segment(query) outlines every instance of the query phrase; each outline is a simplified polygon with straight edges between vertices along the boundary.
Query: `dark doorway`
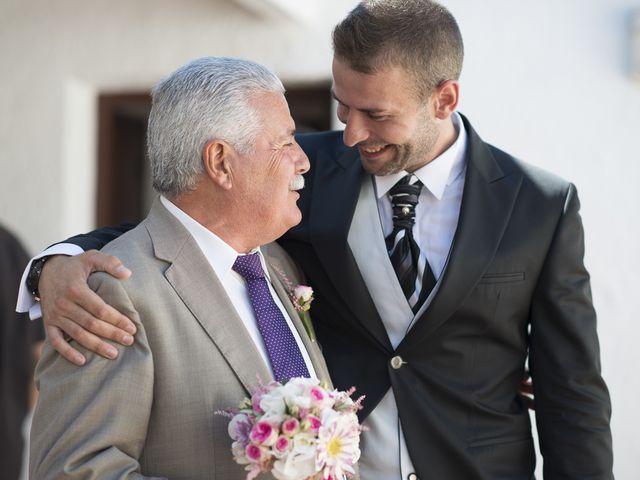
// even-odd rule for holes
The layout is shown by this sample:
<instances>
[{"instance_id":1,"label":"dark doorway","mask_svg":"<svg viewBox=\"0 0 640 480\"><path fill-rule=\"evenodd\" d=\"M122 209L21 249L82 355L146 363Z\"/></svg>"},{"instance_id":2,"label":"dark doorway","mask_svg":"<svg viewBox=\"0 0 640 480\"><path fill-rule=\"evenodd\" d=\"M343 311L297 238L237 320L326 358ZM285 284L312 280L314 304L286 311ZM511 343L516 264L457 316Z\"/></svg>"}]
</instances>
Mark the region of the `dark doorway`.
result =
<instances>
[{"instance_id":1,"label":"dark doorway","mask_svg":"<svg viewBox=\"0 0 640 480\"><path fill-rule=\"evenodd\" d=\"M146 159L145 152L145 138L150 105L149 94L131 94L103 95L99 97L98 146L97 222L98 226L115 225L126 222L138 222L146 213L144 209Z\"/></svg>"},{"instance_id":2,"label":"dark doorway","mask_svg":"<svg viewBox=\"0 0 640 480\"><path fill-rule=\"evenodd\" d=\"M106 94L99 96L98 151L97 226L117 225L126 222L137 222L145 216L154 195L151 189L145 149L145 140L148 116L150 109L150 96L145 93ZM331 105L330 82L324 82L320 84L297 86L285 86L287 90L286 96L298 133L327 130L331 129Z\"/></svg>"}]
</instances>

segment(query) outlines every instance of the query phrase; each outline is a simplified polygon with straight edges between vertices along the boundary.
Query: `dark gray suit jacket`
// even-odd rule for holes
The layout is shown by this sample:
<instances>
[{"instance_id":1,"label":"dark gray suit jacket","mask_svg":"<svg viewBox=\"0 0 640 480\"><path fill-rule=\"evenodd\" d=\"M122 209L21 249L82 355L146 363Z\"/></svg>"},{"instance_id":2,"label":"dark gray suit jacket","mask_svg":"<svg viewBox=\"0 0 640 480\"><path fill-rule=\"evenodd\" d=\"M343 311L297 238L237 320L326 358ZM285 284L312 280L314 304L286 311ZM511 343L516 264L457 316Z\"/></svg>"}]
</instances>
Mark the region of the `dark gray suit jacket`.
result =
<instances>
[{"instance_id":1,"label":"dark gray suit jacket","mask_svg":"<svg viewBox=\"0 0 640 480\"><path fill-rule=\"evenodd\" d=\"M304 135L298 139L312 163L300 204L304 221L280 241L303 269L315 291L313 319L334 384L341 389L356 385L359 393L367 395L363 417L371 411L389 388L393 388L408 448L420 479L532 479L535 461L528 410L517 393L528 355L534 383L537 421L546 479L612 479L612 461L609 394L601 376L595 312L592 306L588 273L583 264L583 232L575 186L518 160L481 140L464 118L469 137L466 177L460 216L448 263L436 296L395 351L392 347L347 241L363 175L357 150L343 146L341 132ZM406 363L399 369L391 368L390 359L399 354Z\"/></svg>"}]
</instances>

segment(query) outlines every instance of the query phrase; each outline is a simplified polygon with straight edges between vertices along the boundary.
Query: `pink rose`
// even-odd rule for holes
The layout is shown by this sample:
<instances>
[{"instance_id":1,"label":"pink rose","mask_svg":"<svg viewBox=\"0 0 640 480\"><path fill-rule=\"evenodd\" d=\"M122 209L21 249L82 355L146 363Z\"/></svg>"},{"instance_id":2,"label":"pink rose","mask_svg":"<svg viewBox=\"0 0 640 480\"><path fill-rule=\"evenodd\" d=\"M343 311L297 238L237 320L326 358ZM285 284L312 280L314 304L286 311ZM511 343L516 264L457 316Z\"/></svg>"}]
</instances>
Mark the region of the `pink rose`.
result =
<instances>
[{"instance_id":1,"label":"pink rose","mask_svg":"<svg viewBox=\"0 0 640 480\"><path fill-rule=\"evenodd\" d=\"M324 390L318 387L312 387L309 393L311 398L313 402L321 403L325 398Z\"/></svg>"},{"instance_id":2,"label":"pink rose","mask_svg":"<svg viewBox=\"0 0 640 480\"><path fill-rule=\"evenodd\" d=\"M279 452L284 452L289 449L289 448L291 444L290 440L287 437L283 436L279 436L274 445L274 449Z\"/></svg>"},{"instance_id":3,"label":"pink rose","mask_svg":"<svg viewBox=\"0 0 640 480\"><path fill-rule=\"evenodd\" d=\"M299 430L300 426L299 421L293 417L289 417L282 423L281 428L282 432L288 436L292 436L296 434Z\"/></svg>"},{"instance_id":4,"label":"pink rose","mask_svg":"<svg viewBox=\"0 0 640 480\"><path fill-rule=\"evenodd\" d=\"M301 425L303 431L308 431L317 432L321 426L321 422L319 418L313 415L309 414L304 419Z\"/></svg>"},{"instance_id":5,"label":"pink rose","mask_svg":"<svg viewBox=\"0 0 640 480\"><path fill-rule=\"evenodd\" d=\"M278 437L278 431L269 423L260 421L255 424L252 429L249 436L252 442L254 442L259 445L268 446L273 445Z\"/></svg>"},{"instance_id":6,"label":"pink rose","mask_svg":"<svg viewBox=\"0 0 640 480\"><path fill-rule=\"evenodd\" d=\"M268 455L265 449L257 445L253 444L249 444L245 449L246 457L253 463L261 463Z\"/></svg>"}]
</instances>

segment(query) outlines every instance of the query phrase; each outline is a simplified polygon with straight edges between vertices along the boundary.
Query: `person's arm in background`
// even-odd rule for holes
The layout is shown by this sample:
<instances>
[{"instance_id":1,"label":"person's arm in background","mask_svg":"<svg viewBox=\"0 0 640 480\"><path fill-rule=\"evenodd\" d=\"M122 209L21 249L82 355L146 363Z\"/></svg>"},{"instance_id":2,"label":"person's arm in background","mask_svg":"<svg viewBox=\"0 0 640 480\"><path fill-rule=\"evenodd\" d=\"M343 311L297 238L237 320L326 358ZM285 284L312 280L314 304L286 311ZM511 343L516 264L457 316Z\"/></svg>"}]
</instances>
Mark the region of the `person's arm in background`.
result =
<instances>
[{"instance_id":1,"label":"person's arm in background","mask_svg":"<svg viewBox=\"0 0 640 480\"><path fill-rule=\"evenodd\" d=\"M128 278L131 273L116 257L106 255L96 251L136 225L124 224L117 227L102 228L88 233L72 237L59 244L54 245L32 259L27 266L22 278L16 311L29 311L31 318L44 317L47 336L52 346L68 360L77 365L83 365L87 359L69 343L69 337L88 349L112 360L117 356L117 350L102 339L115 341L124 345L131 345L136 331L135 325L126 317L106 303L87 286L87 279L94 271L104 271L119 279ZM33 262L45 257L47 261L43 263L37 286L37 298L27 286L27 278Z\"/></svg>"}]
</instances>

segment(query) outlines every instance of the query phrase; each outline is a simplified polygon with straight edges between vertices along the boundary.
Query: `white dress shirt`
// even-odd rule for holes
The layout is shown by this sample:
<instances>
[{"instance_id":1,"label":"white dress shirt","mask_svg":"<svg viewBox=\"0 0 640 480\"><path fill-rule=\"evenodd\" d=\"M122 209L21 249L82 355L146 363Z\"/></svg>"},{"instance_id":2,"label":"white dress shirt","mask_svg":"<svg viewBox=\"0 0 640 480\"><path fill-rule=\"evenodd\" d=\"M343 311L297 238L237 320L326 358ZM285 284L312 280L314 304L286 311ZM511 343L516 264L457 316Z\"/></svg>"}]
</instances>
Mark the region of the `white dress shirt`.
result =
<instances>
[{"instance_id":1,"label":"white dress shirt","mask_svg":"<svg viewBox=\"0 0 640 480\"><path fill-rule=\"evenodd\" d=\"M34 297L26 286L27 277L32 264L36 260L45 256L58 255L63 255L72 256L80 254L84 252L82 248L76 245L68 243L62 243L53 245L31 259L27 265L23 273L20 284L16 308L16 312L29 312L30 319L34 320L42 317L42 313L40 303L36 301Z\"/></svg>"},{"instance_id":2,"label":"white dress shirt","mask_svg":"<svg viewBox=\"0 0 640 480\"><path fill-rule=\"evenodd\" d=\"M416 222L413 229L414 238L420 248L421 258L419 269L428 261L438 283L417 315L413 314L403 294L388 256L383 239L393 231L392 206L388 193L395 183L408 173L403 171L393 175L368 177L364 180L349 234L349 242L368 289L375 303L393 348L397 347L418 317L427 309L433 296L439 287L439 281L445 268L458 221L466 172L465 157L468 136L462 125L461 117L457 113L452 116L458 135L456 141L438 157L413 173L423 184L416 210ZM360 463L360 475L363 480L405 480L414 470L400 424L395 398L391 388L364 422L369 429L362 437L362 457Z\"/></svg>"},{"instance_id":3,"label":"white dress shirt","mask_svg":"<svg viewBox=\"0 0 640 480\"><path fill-rule=\"evenodd\" d=\"M233 305L268 367L273 373L264 341L259 329L244 278L232 269L234 262L240 254L222 240L164 197L160 197L162 204L179 220L192 236L215 272ZM309 356L299 335L281 301L272 286L265 260L259 248L250 253L258 252L262 266L272 298L280 310L296 341L311 377L317 377Z\"/></svg>"},{"instance_id":4,"label":"white dress shirt","mask_svg":"<svg viewBox=\"0 0 640 480\"><path fill-rule=\"evenodd\" d=\"M232 269L234 262L240 254L212 232L203 226L167 199L161 195L160 200L164 207L181 223L194 239L214 271L266 364L269 369L273 373L266 348L255 317L244 278ZM311 377L317 378L313 365L298 333L282 303L272 286L264 258L259 248L257 248L264 273L266 277L268 286L274 301L282 313L291 331L300 350ZM29 311L31 318L37 318L41 316L40 307L26 287L26 275L31 263L27 267L21 283L18 301L18 311ZM58 254L74 255L84 252L80 247L70 244L57 244L35 257L32 261L43 256Z\"/></svg>"}]
</instances>

